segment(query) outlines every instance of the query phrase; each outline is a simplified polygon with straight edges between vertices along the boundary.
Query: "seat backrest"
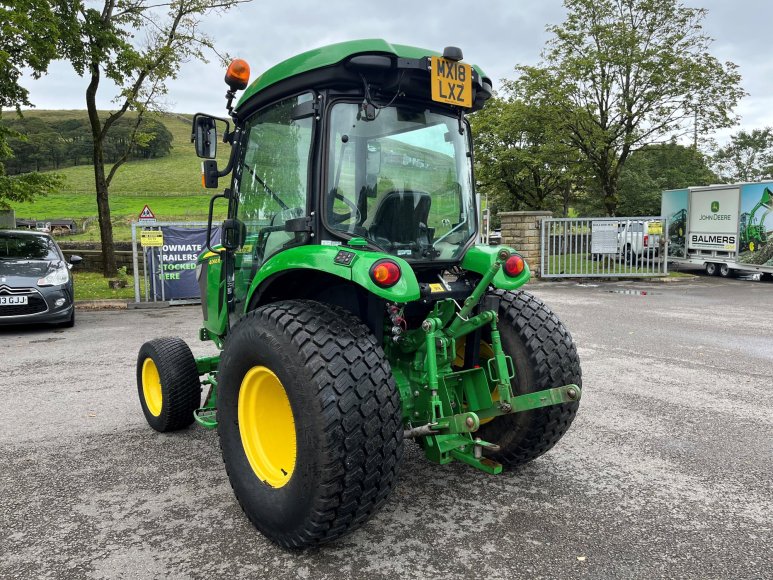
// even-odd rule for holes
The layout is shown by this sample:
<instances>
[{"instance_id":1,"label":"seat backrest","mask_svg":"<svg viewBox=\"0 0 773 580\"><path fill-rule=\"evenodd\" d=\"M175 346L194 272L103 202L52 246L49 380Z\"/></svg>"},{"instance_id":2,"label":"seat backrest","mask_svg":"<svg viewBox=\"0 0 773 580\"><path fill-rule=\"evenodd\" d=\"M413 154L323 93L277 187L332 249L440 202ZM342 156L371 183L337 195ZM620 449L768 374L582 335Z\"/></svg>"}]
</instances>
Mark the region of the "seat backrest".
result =
<instances>
[{"instance_id":1,"label":"seat backrest","mask_svg":"<svg viewBox=\"0 0 773 580\"><path fill-rule=\"evenodd\" d=\"M427 223L431 205L431 196L428 192L407 190L403 191L392 190L386 193L376 209L372 224L369 229L370 235L375 240L387 240L393 243L408 244L428 235Z\"/></svg>"}]
</instances>

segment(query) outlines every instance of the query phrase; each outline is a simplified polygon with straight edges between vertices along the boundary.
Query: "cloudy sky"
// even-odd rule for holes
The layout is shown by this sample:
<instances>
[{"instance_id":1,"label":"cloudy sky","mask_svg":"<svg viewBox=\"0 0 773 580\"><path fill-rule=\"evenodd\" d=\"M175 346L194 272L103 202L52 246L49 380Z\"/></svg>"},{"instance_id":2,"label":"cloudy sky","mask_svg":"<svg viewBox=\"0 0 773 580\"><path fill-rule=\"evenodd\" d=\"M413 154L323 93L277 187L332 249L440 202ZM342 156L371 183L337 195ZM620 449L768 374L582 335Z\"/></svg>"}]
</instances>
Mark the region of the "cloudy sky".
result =
<instances>
[{"instance_id":1,"label":"cloudy sky","mask_svg":"<svg viewBox=\"0 0 773 580\"><path fill-rule=\"evenodd\" d=\"M383 38L391 42L414 45L439 50L449 45L462 47L466 60L479 64L495 81L512 75L514 64L536 64L547 36L545 26L563 21L564 11L560 0L484 0L477 2L454 0L390 0L370 3L353 0L286 0L282 2L255 0L225 14L208 17L203 29L216 40L220 50L247 60L252 67L253 77L274 64L297 53L330 43L359 38ZM770 24L773 19L773 2L765 0L683 0L687 6L708 8L709 12L703 28L714 39L713 54L722 61L730 60L739 65L744 87L749 94L735 111L741 116L741 127L747 129L773 125L773 63L770 46ZM184 65L177 80L169 84L168 108L177 112L221 112L224 105L224 71L215 58L208 64L191 62ZM50 67L49 74L40 80L25 82L38 109L83 109L86 81L75 74L67 63L57 62ZM109 108L112 95L105 86L100 88L100 107Z\"/></svg>"}]
</instances>

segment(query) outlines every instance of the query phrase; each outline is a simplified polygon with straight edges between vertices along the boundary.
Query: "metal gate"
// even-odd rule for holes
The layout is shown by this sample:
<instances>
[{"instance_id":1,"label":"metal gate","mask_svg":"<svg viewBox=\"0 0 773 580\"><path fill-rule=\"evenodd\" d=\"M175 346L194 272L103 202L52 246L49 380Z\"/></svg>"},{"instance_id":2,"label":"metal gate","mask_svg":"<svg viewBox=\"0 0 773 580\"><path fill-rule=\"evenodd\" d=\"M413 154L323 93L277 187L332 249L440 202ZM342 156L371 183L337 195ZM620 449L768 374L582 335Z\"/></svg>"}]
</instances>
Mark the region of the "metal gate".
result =
<instances>
[{"instance_id":1,"label":"metal gate","mask_svg":"<svg viewBox=\"0 0 773 580\"><path fill-rule=\"evenodd\" d=\"M540 276L546 278L605 277L655 277L667 275L667 220L662 217L640 217L588 218L546 218L541 223L541 247Z\"/></svg>"}]
</instances>

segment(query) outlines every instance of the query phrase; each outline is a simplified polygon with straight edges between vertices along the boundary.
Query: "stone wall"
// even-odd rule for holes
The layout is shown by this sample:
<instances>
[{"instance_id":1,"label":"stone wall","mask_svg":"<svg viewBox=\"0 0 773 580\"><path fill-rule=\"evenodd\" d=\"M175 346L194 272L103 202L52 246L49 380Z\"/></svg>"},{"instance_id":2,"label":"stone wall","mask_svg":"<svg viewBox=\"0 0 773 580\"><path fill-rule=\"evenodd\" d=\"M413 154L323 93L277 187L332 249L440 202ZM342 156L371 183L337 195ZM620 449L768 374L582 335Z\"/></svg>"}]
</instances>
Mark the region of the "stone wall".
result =
<instances>
[{"instance_id":1,"label":"stone wall","mask_svg":"<svg viewBox=\"0 0 773 580\"><path fill-rule=\"evenodd\" d=\"M57 238L57 242L66 258L73 254L79 255L83 258L83 262L77 267L80 271L101 272L103 265L103 259L100 242L84 242L64 241L60 238ZM133 274L131 242L115 242L117 268L118 267L126 266L129 274ZM142 271L142 258L141 249L137 248L140 253L139 258L139 267Z\"/></svg>"},{"instance_id":2,"label":"stone wall","mask_svg":"<svg viewBox=\"0 0 773 580\"><path fill-rule=\"evenodd\" d=\"M520 211L516 212L502 212L498 214L501 221L502 244L515 248L523 257L529 266L533 276L539 276L540 254L540 223L543 218L552 217L552 212L546 211Z\"/></svg>"}]
</instances>

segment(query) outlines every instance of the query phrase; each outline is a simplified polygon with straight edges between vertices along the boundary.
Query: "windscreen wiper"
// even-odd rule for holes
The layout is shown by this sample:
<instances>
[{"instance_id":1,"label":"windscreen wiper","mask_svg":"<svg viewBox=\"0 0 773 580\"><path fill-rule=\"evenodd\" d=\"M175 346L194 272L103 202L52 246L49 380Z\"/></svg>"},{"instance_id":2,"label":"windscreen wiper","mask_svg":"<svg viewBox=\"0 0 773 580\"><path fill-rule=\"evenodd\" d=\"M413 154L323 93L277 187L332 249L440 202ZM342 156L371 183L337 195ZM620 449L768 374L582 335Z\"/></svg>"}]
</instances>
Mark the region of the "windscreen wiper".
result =
<instances>
[{"instance_id":1,"label":"windscreen wiper","mask_svg":"<svg viewBox=\"0 0 773 580\"><path fill-rule=\"evenodd\" d=\"M265 192L269 194L281 207L284 210L290 210L289 206L285 204L283 200L269 188L269 187L255 172L249 165L244 165L250 173L258 182L263 188Z\"/></svg>"}]
</instances>

